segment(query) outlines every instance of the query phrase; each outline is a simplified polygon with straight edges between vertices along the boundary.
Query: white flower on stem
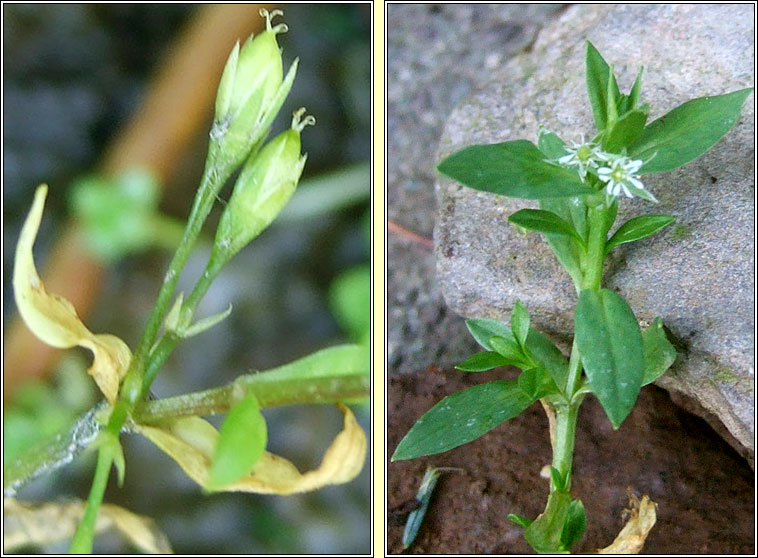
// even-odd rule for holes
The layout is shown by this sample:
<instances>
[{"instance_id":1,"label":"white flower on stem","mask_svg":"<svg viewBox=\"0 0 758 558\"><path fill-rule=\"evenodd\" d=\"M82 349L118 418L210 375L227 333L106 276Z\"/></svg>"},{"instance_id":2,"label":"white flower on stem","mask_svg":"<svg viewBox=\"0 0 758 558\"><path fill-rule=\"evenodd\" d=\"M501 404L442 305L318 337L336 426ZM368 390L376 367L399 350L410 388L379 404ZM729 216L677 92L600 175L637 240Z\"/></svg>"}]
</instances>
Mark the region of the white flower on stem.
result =
<instances>
[{"instance_id":1,"label":"white flower on stem","mask_svg":"<svg viewBox=\"0 0 758 558\"><path fill-rule=\"evenodd\" d=\"M599 146L591 142L585 143L583 136L581 143L572 142L572 146L565 148L568 154L558 159L559 164L566 167L578 167L578 172L582 180L585 179L589 168L598 169L598 160L603 161L607 160L607 155L601 151Z\"/></svg>"},{"instance_id":2,"label":"white flower on stem","mask_svg":"<svg viewBox=\"0 0 758 558\"><path fill-rule=\"evenodd\" d=\"M632 160L624 156L611 156L608 161L608 166L598 167L597 174L598 178L607 184L605 189L608 196L618 197L622 191L629 198L636 196L657 203L657 199L645 189L644 184L639 180L639 176L636 174L643 165L643 161L639 160Z\"/></svg>"}]
</instances>

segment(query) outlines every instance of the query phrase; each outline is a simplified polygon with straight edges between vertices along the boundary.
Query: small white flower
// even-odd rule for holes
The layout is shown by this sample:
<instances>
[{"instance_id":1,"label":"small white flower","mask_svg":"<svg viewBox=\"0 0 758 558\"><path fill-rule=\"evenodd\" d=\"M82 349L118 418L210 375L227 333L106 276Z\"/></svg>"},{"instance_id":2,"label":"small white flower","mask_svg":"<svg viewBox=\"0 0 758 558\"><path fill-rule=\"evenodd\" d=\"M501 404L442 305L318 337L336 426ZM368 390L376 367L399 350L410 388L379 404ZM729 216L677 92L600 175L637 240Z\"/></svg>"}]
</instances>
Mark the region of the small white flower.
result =
<instances>
[{"instance_id":1,"label":"small white flower","mask_svg":"<svg viewBox=\"0 0 758 558\"><path fill-rule=\"evenodd\" d=\"M601 151L599 146L590 142L585 144L583 136L581 143L572 142L572 146L565 148L568 154L558 159L559 164L566 167L576 167L582 180L584 180L587 174L589 168L598 169L598 161L603 161L607 159L607 155Z\"/></svg>"},{"instance_id":2,"label":"small white flower","mask_svg":"<svg viewBox=\"0 0 758 558\"><path fill-rule=\"evenodd\" d=\"M597 172L598 178L602 181L607 183L606 188L607 195L615 197L619 196L622 191L626 196L630 198L636 195L640 197L657 203L657 200L652 194L645 190L645 187L636 174L643 165L643 161L639 160L632 160L624 156L613 156L611 155L608 160L609 166L605 166L598 168Z\"/></svg>"}]
</instances>

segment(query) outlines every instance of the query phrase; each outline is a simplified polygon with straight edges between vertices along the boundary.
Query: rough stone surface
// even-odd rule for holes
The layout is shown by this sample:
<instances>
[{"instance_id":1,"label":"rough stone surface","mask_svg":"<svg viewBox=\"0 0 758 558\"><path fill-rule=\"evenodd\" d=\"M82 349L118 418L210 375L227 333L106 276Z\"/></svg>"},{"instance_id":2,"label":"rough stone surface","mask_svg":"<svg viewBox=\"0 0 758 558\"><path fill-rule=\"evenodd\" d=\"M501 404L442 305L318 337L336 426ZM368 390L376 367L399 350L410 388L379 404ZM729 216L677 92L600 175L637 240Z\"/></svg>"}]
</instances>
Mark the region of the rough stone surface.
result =
<instances>
[{"instance_id":1,"label":"rough stone surface","mask_svg":"<svg viewBox=\"0 0 758 558\"><path fill-rule=\"evenodd\" d=\"M387 8L387 116L388 120L387 207L390 222L403 228L390 228L387 250L388 366L393 373L412 373L431 364L448 365L457 363L474 351L476 345L468 333L461 318L449 310L442 297L435 275L434 254L430 247L436 207L434 191L436 150L445 120L461 99L486 83L491 72L533 41L540 26L563 8L559 5L502 4L498 5L465 4L451 5L389 4Z\"/></svg>"},{"instance_id":2,"label":"rough stone surface","mask_svg":"<svg viewBox=\"0 0 758 558\"><path fill-rule=\"evenodd\" d=\"M617 248L607 262L604 285L623 293L644 325L658 315L681 342L678 360L659 385L692 396L706 409L716 414L728 429L751 453L754 449L754 95L749 96L736 127L707 154L675 171L645 177L646 186L661 202L656 208L639 199L621 201L617 226L632 216L651 212L675 215L677 224L651 238ZM574 5L541 31L532 48L493 71L489 84L463 101L453 112L446 124L436 161L465 146L524 138L536 141L539 123L569 141L593 133L593 122L586 95L584 71L584 39L589 39L615 68L621 91L630 90L640 64L644 65L642 100L652 106L651 121L691 98L725 93L754 85L753 5ZM435 234L438 276L447 304L464 316L506 319L517 296L526 304L536 325L564 344L570 339L576 295L571 282L540 235L521 235L508 225L506 217L518 209L536 204L477 192L440 178L437 185L439 211Z\"/></svg>"}]
</instances>

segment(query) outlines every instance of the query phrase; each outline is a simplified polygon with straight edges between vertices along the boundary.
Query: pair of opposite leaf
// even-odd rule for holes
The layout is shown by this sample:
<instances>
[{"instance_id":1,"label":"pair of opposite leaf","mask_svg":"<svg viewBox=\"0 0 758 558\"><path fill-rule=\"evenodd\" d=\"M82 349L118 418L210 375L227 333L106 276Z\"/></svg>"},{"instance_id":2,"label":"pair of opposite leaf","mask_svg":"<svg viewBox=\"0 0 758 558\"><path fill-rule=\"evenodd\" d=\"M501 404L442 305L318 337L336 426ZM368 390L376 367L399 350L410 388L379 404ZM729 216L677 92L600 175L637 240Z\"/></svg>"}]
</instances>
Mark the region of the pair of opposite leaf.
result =
<instances>
[{"instance_id":1,"label":"pair of opposite leaf","mask_svg":"<svg viewBox=\"0 0 758 558\"><path fill-rule=\"evenodd\" d=\"M315 490L326 485L345 483L356 477L362 468L365 459L367 444L365 435L349 408L343 405L337 406L344 415L344 427L327 450L320 466L315 470L301 474L293 464L284 458L263 451L250 471L242 471L241 477L222 483L210 481L219 432L209 423L199 417L186 417L167 420L158 425L136 425L136 429L173 458L189 476L204 488L210 490L287 494ZM88 371L109 403L113 405L118 397L119 386L129 366L132 354L128 346L118 337L107 334L94 334L82 323L71 303L63 297L47 292L36 270L32 250L40 224L47 191L47 185L37 187L32 208L23 226L16 250L13 280L14 293L19 312L31 331L44 342L56 348L84 347L93 352L93 363Z\"/></svg>"}]
</instances>

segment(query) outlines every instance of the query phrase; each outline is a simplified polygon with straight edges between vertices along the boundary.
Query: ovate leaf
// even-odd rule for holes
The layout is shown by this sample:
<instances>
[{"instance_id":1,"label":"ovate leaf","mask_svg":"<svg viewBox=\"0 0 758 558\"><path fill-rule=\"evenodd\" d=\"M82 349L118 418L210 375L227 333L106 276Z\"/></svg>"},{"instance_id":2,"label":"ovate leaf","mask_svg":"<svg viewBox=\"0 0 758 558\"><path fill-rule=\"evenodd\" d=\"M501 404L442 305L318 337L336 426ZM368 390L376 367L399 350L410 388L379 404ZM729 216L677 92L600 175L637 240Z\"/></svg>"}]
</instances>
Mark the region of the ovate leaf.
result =
<instances>
[{"instance_id":1,"label":"ovate leaf","mask_svg":"<svg viewBox=\"0 0 758 558\"><path fill-rule=\"evenodd\" d=\"M650 160L642 166L638 174L644 174L668 171L679 167L705 153L734 126L740 115L743 103L754 88L747 88L723 95L704 97L688 101L646 126L641 135L628 148L629 156L635 159Z\"/></svg>"},{"instance_id":2,"label":"ovate leaf","mask_svg":"<svg viewBox=\"0 0 758 558\"><path fill-rule=\"evenodd\" d=\"M503 422L518 415L535 401L522 392L515 380L499 380L470 387L443 399L419 419L399 444L392 457L393 461L409 459L444 452L469 442L485 434Z\"/></svg>"},{"instance_id":3,"label":"ovate leaf","mask_svg":"<svg viewBox=\"0 0 758 558\"><path fill-rule=\"evenodd\" d=\"M561 535L561 545L564 550L569 551L573 545L577 543L583 535L586 529L586 513L583 504L580 500L575 500L570 503L566 520Z\"/></svg>"},{"instance_id":4,"label":"ovate leaf","mask_svg":"<svg viewBox=\"0 0 758 558\"><path fill-rule=\"evenodd\" d=\"M490 342L494 350L505 358L509 363L521 368L528 367L529 361L518 342L511 336L507 337L502 337L496 336L491 338Z\"/></svg>"},{"instance_id":5,"label":"ovate leaf","mask_svg":"<svg viewBox=\"0 0 758 558\"><path fill-rule=\"evenodd\" d=\"M536 368L532 368L524 371L520 374L517 380L519 387L526 396L531 399L538 399L538 392L541 382L540 369Z\"/></svg>"},{"instance_id":6,"label":"ovate leaf","mask_svg":"<svg viewBox=\"0 0 758 558\"><path fill-rule=\"evenodd\" d=\"M568 492L554 491L549 496L545 511L536 518L524 531L524 537L533 549L538 553L542 554L563 553L561 546L561 538L572 498Z\"/></svg>"},{"instance_id":7,"label":"ovate leaf","mask_svg":"<svg viewBox=\"0 0 758 558\"><path fill-rule=\"evenodd\" d=\"M539 135L538 142L538 149L544 154L546 159L555 160L567 154L565 147L565 142L557 135L542 128Z\"/></svg>"},{"instance_id":8,"label":"ovate leaf","mask_svg":"<svg viewBox=\"0 0 758 558\"><path fill-rule=\"evenodd\" d=\"M641 386L644 367L644 358L642 338L637 320L626 302L614 292L606 289L598 291L586 289L580 293L575 319L575 334L583 365L593 392L601 403L614 428L618 428L634 406Z\"/></svg>"},{"instance_id":9,"label":"ovate leaf","mask_svg":"<svg viewBox=\"0 0 758 558\"><path fill-rule=\"evenodd\" d=\"M555 213L565 221L569 222L582 238L586 239L587 231L586 218L587 208L579 197L540 200L540 209ZM575 284L580 284L582 279L581 268L581 256L583 248L570 237L550 233L546 237L549 244L561 264L568 272Z\"/></svg>"},{"instance_id":10,"label":"ovate leaf","mask_svg":"<svg viewBox=\"0 0 758 558\"><path fill-rule=\"evenodd\" d=\"M211 466L208 484L208 488L212 490L218 487L236 482L251 471L253 467L260 459L264 452L267 441L267 430L265 420L260 411L259 403L253 393L248 393L229 412L220 429Z\"/></svg>"},{"instance_id":11,"label":"ovate leaf","mask_svg":"<svg viewBox=\"0 0 758 558\"><path fill-rule=\"evenodd\" d=\"M512 332L518 343L523 347L525 344L530 328L530 316L523 304L517 299L511 314L511 326Z\"/></svg>"},{"instance_id":12,"label":"ovate leaf","mask_svg":"<svg viewBox=\"0 0 758 558\"><path fill-rule=\"evenodd\" d=\"M619 153L624 148L633 142L643 131L647 118L647 113L641 110L632 110L622 115L604 135L602 143L605 150L614 153Z\"/></svg>"},{"instance_id":13,"label":"ovate leaf","mask_svg":"<svg viewBox=\"0 0 758 558\"><path fill-rule=\"evenodd\" d=\"M531 356L537 359L547 370L555 383L561 390L565 390L565 385L568 373L568 361L558 348L545 336L536 329L531 328L526 343L526 347Z\"/></svg>"},{"instance_id":14,"label":"ovate leaf","mask_svg":"<svg viewBox=\"0 0 758 558\"><path fill-rule=\"evenodd\" d=\"M497 352L491 351L485 351L474 354L463 362L456 366L456 369L467 372L477 372L486 371L498 367L507 365L509 361Z\"/></svg>"},{"instance_id":15,"label":"ovate leaf","mask_svg":"<svg viewBox=\"0 0 758 558\"><path fill-rule=\"evenodd\" d=\"M489 351L494 350L490 342L491 338L496 336L506 338L513 338L511 330L507 324L496 320L486 319L471 319L466 321L467 327L474 338L481 346Z\"/></svg>"},{"instance_id":16,"label":"ovate leaf","mask_svg":"<svg viewBox=\"0 0 758 558\"><path fill-rule=\"evenodd\" d=\"M476 145L465 148L449 156L438 165L437 171L473 189L517 198L531 199L555 198L595 193L583 184L576 172L562 167L545 162L545 156L535 145L525 139L496 144L486 145Z\"/></svg>"},{"instance_id":17,"label":"ovate leaf","mask_svg":"<svg viewBox=\"0 0 758 558\"><path fill-rule=\"evenodd\" d=\"M537 231L546 234L552 234L575 238L581 244L583 244L583 240L579 235L572 225L553 212L543 210L527 209L522 209L509 216L508 221L514 224L524 228Z\"/></svg>"},{"instance_id":18,"label":"ovate leaf","mask_svg":"<svg viewBox=\"0 0 758 558\"><path fill-rule=\"evenodd\" d=\"M667 215L645 215L633 218L625 222L606 243L606 253L616 246L621 244L635 241L652 235L675 221L675 218Z\"/></svg>"},{"instance_id":19,"label":"ovate leaf","mask_svg":"<svg viewBox=\"0 0 758 558\"><path fill-rule=\"evenodd\" d=\"M672 365L676 358L676 351L672 344L667 339L663 326L662 320L659 316L654 321L642 335L645 367L643 375L642 386L650 384L664 374L668 368Z\"/></svg>"}]
</instances>

